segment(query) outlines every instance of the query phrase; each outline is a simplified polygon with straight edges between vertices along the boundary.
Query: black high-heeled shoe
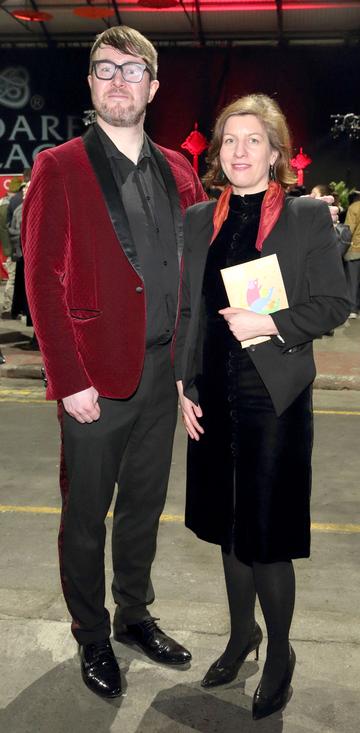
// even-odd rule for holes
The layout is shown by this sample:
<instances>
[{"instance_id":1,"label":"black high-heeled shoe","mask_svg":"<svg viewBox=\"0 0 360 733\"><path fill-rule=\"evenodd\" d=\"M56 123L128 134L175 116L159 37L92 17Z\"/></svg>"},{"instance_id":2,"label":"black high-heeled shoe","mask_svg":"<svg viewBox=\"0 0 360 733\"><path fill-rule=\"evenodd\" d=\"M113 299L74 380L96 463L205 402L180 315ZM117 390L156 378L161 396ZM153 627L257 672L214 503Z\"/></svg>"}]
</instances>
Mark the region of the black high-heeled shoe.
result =
<instances>
[{"instance_id":1,"label":"black high-heeled shoe","mask_svg":"<svg viewBox=\"0 0 360 733\"><path fill-rule=\"evenodd\" d=\"M261 629L257 623L256 623L248 644L238 658L233 663L225 664L222 663L222 656L212 664L201 682L201 687L208 688L230 683L236 678L241 666L249 654L254 650L256 654L256 662L259 658L259 647L262 641L263 637Z\"/></svg>"},{"instance_id":2,"label":"black high-heeled shoe","mask_svg":"<svg viewBox=\"0 0 360 733\"><path fill-rule=\"evenodd\" d=\"M252 715L253 719L256 720L266 717L279 710L283 709L287 705L289 694L289 690L293 674L296 661L295 653L291 645L289 645L289 655L287 667L281 683L273 695L269 697L265 696L261 688L261 680L255 692L253 700Z\"/></svg>"}]
</instances>

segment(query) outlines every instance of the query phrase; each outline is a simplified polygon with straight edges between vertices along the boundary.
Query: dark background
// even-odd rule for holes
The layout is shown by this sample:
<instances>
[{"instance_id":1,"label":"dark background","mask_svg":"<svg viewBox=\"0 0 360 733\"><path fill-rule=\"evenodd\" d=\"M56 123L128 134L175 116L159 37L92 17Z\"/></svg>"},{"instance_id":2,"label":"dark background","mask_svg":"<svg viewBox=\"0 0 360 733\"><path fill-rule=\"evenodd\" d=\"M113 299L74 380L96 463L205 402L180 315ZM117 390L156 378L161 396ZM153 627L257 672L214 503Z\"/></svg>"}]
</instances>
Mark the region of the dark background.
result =
<instances>
[{"instance_id":1,"label":"dark background","mask_svg":"<svg viewBox=\"0 0 360 733\"><path fill-rule=\"evenodd\" d=\"M254 91L266 93L276 98L286 115L292 132L295 155L301 145L314 161L305 172L305 183L308 190L316 183L342 179L352 186L360 187L360 141L350 142L344 138L333 140L330 134L330 114L359 113L359 86L360 48L313 47L290 48L239 47L231 48L160 48L159 53L159 79L162 86L148 111L146 129L155 141L178 150L197 120L200 129L209 139L216 114L221 108L237 96ZM25 115L36 136L40 136L39 114L52 114L60 118L59 130L66 136L65 116L71 115L83 116L83 111L92 106L86 80L89 49L66 49L1 50L0 70L10 66L23 66L29 70L32 100L21 110L11 110L2 105L0 83L0 118L7 129L0 139L1 173L19 172L19 164L4 168L9 152L8 136L19 114ZM26 135L21 134L12 142L21 143L30 158L37 143L26 141ZM44 97L44 106L39 112L31 106L36 95ZM200 173L205 171L204 154L200 160Z\"/></svg>"}]
</instances>

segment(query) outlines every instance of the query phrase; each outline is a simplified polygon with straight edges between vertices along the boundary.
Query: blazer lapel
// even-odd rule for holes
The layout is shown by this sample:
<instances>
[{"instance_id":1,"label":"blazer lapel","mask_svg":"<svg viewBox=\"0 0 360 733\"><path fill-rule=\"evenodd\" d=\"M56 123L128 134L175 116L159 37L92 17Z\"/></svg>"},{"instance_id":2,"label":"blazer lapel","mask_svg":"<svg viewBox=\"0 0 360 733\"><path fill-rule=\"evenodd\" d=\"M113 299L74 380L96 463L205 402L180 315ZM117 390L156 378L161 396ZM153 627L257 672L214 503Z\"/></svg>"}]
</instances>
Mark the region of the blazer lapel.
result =
<instances>
[{"instance_id":1,"label":"blazer lapel","mask_svg":"<svg viewBox=\"0 0 360 733\"><path fill-rule=\"evenodd\" d=\"M179 264L181 261L184 245L183 228L183 219L180 205L179 196L175 180L168 162L166 158L163 154L151 140L147 137L152 154L155 159L163 178L168 193L173 216L174 226Z\"/></svg>"},{"instance_id":2,"label":"blazer lapel","mask_svg":"<svg viewBox=\"0 0 360 733\"><path fill-rule=\"evenodd\" d=\"M104 198L110 219L119 242L124 252L130 263L140 277L143 277L141 271L136 249L132 238L129 224L126 212L113 176L109 162L94 126L90 126L89 130L82 137L85 149L95 173Z\"/></svg>"}]
</instances>

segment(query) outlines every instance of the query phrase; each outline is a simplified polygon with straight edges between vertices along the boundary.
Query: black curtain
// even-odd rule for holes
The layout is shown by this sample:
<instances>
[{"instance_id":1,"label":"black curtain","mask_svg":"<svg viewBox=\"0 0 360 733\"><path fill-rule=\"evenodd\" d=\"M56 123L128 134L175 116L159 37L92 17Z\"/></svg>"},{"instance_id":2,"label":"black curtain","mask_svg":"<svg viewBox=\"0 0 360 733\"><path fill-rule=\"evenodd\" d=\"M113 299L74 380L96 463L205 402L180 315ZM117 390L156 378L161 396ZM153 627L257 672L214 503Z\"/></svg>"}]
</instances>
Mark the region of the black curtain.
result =
<instances>
[{"instance_id":1,"label":"black curtain","mask_svg":"<svg viewBox=\"0 0 360 733\"><path fill-rule=\"evenodd\" d=\"M305 173L305 183L308 189L316 183L344 179L349 185L360 186L360 143L342 138L334 141L330 134L330 115L336 113L359 112L358 70L360 66L360 48L340 47L300 47L276 48L239 46L219 48L159 48L159 71L160 89L148 111L146 128L153 139L166 146L181 150L181 145L197 121L201 132L209 138L216 115L222 107L240 95L256 91L265 93L275 97L285 113L292 131L295 153L301 145L314 161ZM86 77L88 70L88 49L38 49L30 50L8 49L1 52L0 65L2 83L0 95L0 173L19 172L41 145L60 144L70 135L79 134L84 128L81 122L83 111L91 106ZM205 154L200 158L200 172L205 171ZM20 105L14 106L15 83Z\"/></svg>"}]
</instances>

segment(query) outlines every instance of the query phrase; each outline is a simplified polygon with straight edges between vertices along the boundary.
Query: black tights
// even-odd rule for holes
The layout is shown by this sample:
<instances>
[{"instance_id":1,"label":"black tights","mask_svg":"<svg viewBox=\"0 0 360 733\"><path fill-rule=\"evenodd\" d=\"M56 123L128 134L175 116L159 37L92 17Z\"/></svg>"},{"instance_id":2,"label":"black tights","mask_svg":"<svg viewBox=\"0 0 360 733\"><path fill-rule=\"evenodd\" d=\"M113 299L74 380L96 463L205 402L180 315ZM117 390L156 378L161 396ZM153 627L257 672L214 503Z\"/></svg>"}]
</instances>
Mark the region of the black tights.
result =
<instances>
[{"instance_id":1,"label":"black tights","mask_svg":"<svg viewBox=\"0 0 360 733\"><path fill-rule=\"evenodd\" d=\"M255 600L257 594L266 624L268 640L267 655L262 678L262 688L266 694L272 694L280 683L288 661L289 643L289 632L293 614L295 598L295 577L292 561L269 563L255 562L250 566L239 561L232 549L230 554L222 553L230 615L231 632L228 644L222 658L224 663L229 663L235 660L247 644L255 623Z\"/></svg>"}]
</instances>

